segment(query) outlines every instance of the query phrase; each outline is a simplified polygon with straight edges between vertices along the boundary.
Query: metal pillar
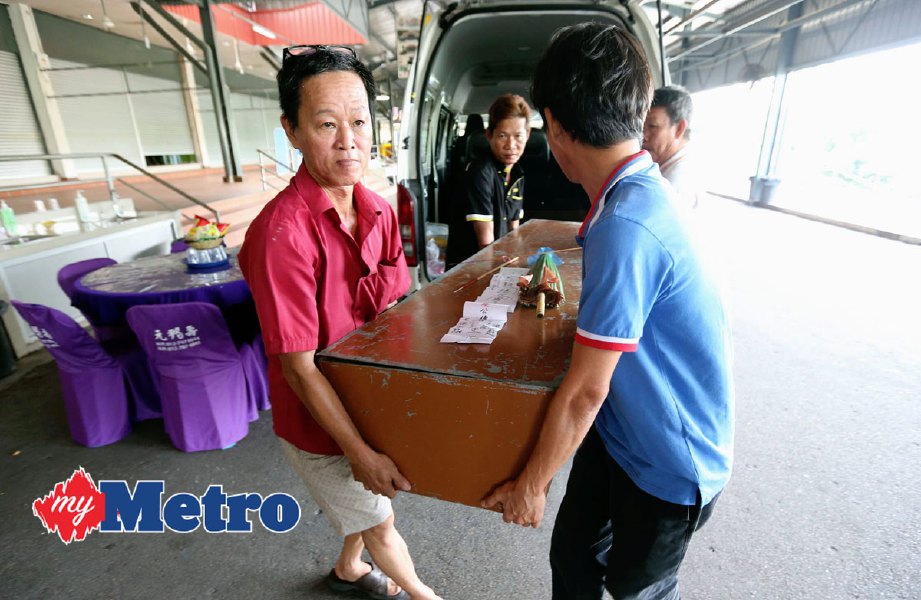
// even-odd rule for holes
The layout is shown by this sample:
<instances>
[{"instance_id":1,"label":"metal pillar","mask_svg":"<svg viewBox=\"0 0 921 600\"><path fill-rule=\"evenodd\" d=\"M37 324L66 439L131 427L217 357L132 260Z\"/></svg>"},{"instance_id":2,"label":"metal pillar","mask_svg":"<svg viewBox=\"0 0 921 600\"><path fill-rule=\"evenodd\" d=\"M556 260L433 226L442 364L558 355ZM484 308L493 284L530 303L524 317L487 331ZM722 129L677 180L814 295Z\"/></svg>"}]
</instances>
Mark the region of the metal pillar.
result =
<instances>
[{"instance_id":1,"label":"metal pillar","mask_svg":"<svg viewBox=\"0 0 921 600\"><path fill-rule=\"evenodd\" d=\"M242 170L236 152L236 139L231 112L226 100L227 88L224 83L223 74L216 48L213 21L210 10L210 0L198 0L203 32L206 40L201 40L154 0L133 0L132 7L145 21L151 25L188 61L207 75L215 113L215 121L225 172L224 181L241 181ZM202 50L205 61L204 66L140 7L142 2Z\"/></svg>"},{"instance_id":2,"label":"metal pillar","mask_svg":"<svg viewBox=\"0 0 921 600\"><path fill-rule=\"evenodd\" d=\"M207 147L203 123L200 110L192 64L186 58L180 58L180 68L184 102L192 136L193 146L198 161L203 167L210 162Z\"/></svg>"},{"instance_id":3,"label":"metal pillar","mask_svg":"<svg viewBox=\"0 0 921 600\"><path fill-rule=\"evenodd\" d=\"M394 98L392 86L392 80L389 76L387 80L388 88L388 105L389 107L388 120L390 124L391 134L391 142L394 146L394 151L396 142L393 124L394 118Z\"/></svg>"},{"instance_id":4,"label":"metal pillar","mask_svg":"<svg viewBox=\"0 0 921 600\"><path fill-rule=\"evenodd\" d=\"M686 8L676 8L673 12L682 20L676 25L670 28L667 33L672 33L680 27L683 29L677 35L690 31L690 10ZM680 80L676 82L682 86L688 86L688 70L686 67L686 60L682 59L682 61L676 65L677 72L680 73ZM690 41L688 37L681 37L681 48L680 52L683 53L690 47ZM674 73L670 70L671 80L674 81Z\"/></svg>"},{"instance_id":5,"label":"metal pillar","mask_svg":"<svg viewBox=\"0 0 921 600\"><path fill-rule=\"evenodd\" d=\"M656 4L657 12L657 26L660 60L661 85L664 86L668 84L670 79L667 75L665 54L663 25L662 8L661 0L657 0Z\"/></svg>"},{"instance_id":6,"label":"metal pillar","mask_svg":"<svg viewBox=\"0 0 921 600\"><path fill-rule=\"evenodd\" d=\"M203 36L205 44L204 53L209 74L209 81L225 168L225 181L242 181L242 169L237 151L236 134L231 109L229 105L229 91L226 85L222 67L219 60L216 42L216 31L211 10L211 0L201 0L199 7Z\"/></svg>"},{"instance_id":7,"label":"metal pillar","mask_svg":"<svg viewBox=\"0 0 921 600\"><path fill-rule=\"evenodd\" d=\"M780 181L776 176L778 157L781 145L785 106L785 91L789 70L796 49L800 27L795 27L783 32L781 39L781 50L775 73L773 89L755 175L750 178L751 183L749 201L758 204L769 204ZM789 8L788 21L795 21L803 16L803 4L795 4Z\"/></svg>"},{"instance_id":8,"label":"metal pillar","mask_svg":"<svg viewBox=\"0 0 921 600\"><path fill-rule=\"evenodd\" d=\"M49 65L48 57L44 52L32 10L29 6L13 3L8 8L13 34L22 66L25 80L43 139L45 147L50 154L66 154L70 152L63 121L49 76L45 70ZM77 178L77 171L74 161L70 159L55 159L50 161L53 172L63 180Z\"/></svg>"}]
</instances>

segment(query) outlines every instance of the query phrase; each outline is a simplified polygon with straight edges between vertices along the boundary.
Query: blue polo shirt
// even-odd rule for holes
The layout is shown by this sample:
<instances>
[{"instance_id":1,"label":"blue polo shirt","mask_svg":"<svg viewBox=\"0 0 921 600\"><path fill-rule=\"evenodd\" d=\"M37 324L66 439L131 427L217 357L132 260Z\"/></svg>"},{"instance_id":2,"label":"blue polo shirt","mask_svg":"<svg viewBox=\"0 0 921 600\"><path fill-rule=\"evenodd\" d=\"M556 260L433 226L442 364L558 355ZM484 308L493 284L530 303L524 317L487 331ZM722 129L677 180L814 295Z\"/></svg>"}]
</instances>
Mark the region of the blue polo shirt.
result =
<instances>
[{"instance_id":1,"label":"blue polo shirt","mask_svg":"<svg viewBox=\"0 0 921 600\"><path fill-rule=\"evenodd\" d=\"M615 169L587 216L577 239L583 247L583 279L576 343L623 352L611 381L610 391L594 422L609 454L642 490L667 502L694 505L698 491L705 505L725 486L731 472L733 437L733 397L730 332L724 307L713 278L707 271L683 221L680 208L649 155L645 151L631 157Z\"/></svg>"}]
</instances>

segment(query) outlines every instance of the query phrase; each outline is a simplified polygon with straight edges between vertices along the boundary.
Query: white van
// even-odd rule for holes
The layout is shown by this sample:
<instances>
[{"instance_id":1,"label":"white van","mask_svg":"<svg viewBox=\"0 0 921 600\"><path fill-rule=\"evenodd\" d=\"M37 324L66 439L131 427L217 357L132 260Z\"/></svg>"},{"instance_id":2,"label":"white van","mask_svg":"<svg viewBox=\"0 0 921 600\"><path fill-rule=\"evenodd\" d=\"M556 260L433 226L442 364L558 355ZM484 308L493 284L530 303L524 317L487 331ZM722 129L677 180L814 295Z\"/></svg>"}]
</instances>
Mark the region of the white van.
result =
<instances>
[{"instance_id":1,"label":"white van","mask_svg":"<svg viewBox=\"0 0 921 600\"><path fill-rule=\"evenodd\" d=\"M466 164L488 149L483 132L463 135L467 117L476 114L486 119L489 107L500 94L516 93L530 100L528 91L533 70L557 28L591 20L615 24L635 35L646 50L657 88L663 82L657 32L636 0L525 0L467 1L438 8L431 2L425 2L419 45L407 86L400 127L398 151L398 216L405 254L416 283L436 278L440 273L455 193ZM531 137L520 161L525 173L524 217L581 221L591 204L581 188L567 181L549 151L539 115L535 115ZM431 259L441 251L441 257L426 261L426 247Z\"/></svg>"}]
</instances>

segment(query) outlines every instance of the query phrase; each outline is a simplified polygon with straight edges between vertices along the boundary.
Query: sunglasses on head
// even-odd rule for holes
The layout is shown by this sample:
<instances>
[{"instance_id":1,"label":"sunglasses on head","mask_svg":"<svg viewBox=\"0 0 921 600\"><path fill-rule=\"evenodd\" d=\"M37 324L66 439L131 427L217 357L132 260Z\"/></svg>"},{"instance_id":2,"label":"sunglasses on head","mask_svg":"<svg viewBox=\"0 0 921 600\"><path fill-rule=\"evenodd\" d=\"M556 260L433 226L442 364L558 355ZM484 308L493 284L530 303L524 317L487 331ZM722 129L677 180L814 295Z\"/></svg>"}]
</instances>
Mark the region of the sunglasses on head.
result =
<instances>
[{"instance_id":1,"label":"sunglasses on head","mask_svg":"<svg viewBox=\"0 0 921 600\"><path fill-rule=\"evenodd\" d=\"M353 58L357 59L357 55L354 49L348 46L336 45L327 45L316 44L312 45L297 45L285 48L283 52L283 61L287 60L292 57L299 57L310 56L321 51L337 52Z\"/></svg>"}]
</instances>

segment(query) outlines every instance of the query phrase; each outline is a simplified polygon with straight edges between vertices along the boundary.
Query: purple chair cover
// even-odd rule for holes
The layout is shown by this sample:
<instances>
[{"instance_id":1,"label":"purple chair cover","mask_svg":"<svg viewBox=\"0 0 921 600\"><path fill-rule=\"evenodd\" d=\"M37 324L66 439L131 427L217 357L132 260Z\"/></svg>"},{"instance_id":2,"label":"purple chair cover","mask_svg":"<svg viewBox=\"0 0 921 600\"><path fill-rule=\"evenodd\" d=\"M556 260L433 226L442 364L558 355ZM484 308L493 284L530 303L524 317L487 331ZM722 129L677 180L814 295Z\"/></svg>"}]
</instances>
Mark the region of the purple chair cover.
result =
<instances>
[{"instance_id":1,"label":"purple chair cover","mask_svg":"<svg viewBox=\"0 0 921 600\"><path fill-rule=\"evenodd\" d=\"M84 275L91 272L118 262L110 258L95 258L72 263L65 266L58 271L57 278L60 287L69 298L72 298L74 286L77 280Z\"/></svg>"},{"instance_id":2,"label":"purple chair cover","mask_svg":"<svg viewBox=\"0 0 921 600\"><path fill-rule=\"evenodd\" d=\"M258 359L258 363L260 367L260 374L264 383L266 391L264 397L264 402L257 399L257 403L259 410L271 410L271 404L268 389L268 358L265 350L261 333L257 333L251 345L254 353Z\"/></svg>"},{"instance_id":3,"label":"purple chair cover","mask_svg":"<svg viewBox=\"0 0 921 600\"><path fill-rule=\"evenodd\" d=\"M133 332L126 327L127 335L101 341L103 347L121 366L125 374L129 390L132 410L132 419L136 422L145 420L162 418L162 411L158 380L151 364L146 354L139 344Z\"/></svg>"},{"instance_id":4,"label":"purple chair cover","mask_svg":"<svg viewBox=\"0 0 921 600\"><path fill-rule=\"evenodd\" d=\"M208 303L180 303L182 304L136 306L128 310L127 319L152 363L159 380L164 426L174 445L181 450L188 452L227 448L247 435L250 412L246 380L240 355L235 346L219 309Z\"/></svg>"},{"instance_id":5,"label":"purple chair cover","mask_svg":"<svg viewBox=\"0 0 921 600\"><path fill-rule=\"evenodd\" d=\"M68 297L72 299L77 281L86 274L117 263L113 258L95 258L69 264L58 271L57 278L60 287ZM117 327L101 326L84 314L93 326L96 335L96 339L102 342L115 339L125 335L125 327Z\"/></svg>"},{"instance_id":6,"label":"purple chair cover","mask_svg":"<svg viewBox=\"0 0 921 600\"><path fill-rule=\"evenodd\" d=\"M261 337L258 333L251 343L243 343L238 346L246 378L249 401L249 409L250 421L258 420L258 411L271 409L271 404L269 398L267 375L267 363Z\"/></svg>"},{"instance_id":7,"label":"purple chair cover","mask_svg":"<svg viewBox=\"0 0 921 600\"><path fill-rule=\"evenodd\" d=\"M128 401L124 375L120 366L90 335L65 313L42 305L24 303L13 300L12 303L24 320L28 322L38 338L45 346L55 359L59 370L66 414L72 439L81 445L95 447L113 443L125 437L131 430Z\"/></svg>"}]
</instances>

